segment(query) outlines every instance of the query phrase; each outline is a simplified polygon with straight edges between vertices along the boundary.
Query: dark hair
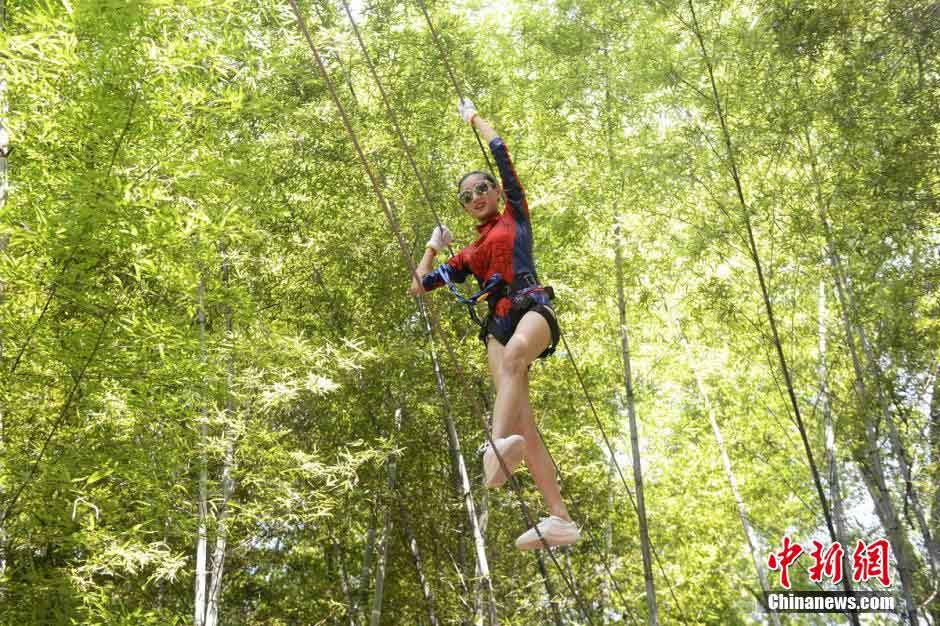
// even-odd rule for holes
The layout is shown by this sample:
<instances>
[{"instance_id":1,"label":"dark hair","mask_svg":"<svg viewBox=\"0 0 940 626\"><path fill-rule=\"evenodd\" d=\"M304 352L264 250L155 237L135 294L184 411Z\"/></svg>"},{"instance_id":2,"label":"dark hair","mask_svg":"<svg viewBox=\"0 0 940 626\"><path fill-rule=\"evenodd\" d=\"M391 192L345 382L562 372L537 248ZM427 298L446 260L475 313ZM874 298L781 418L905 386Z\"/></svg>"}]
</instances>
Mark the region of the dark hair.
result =
<instances>
[{"instance_id":1,"label":"dark hair","mask_svg":"<svg viewBox=\"0 0 940 626\"><path fill-rule=\"evenodd\" d=\"M482 176L486 180L494 185L494 187L498 187L498 183L495 179L490 173L477 170L476 171L472 171L466 174L459 180L458 185L458 191L459 191L464 181L471 176L476 175Z\"/></svg>"}]
</instances>

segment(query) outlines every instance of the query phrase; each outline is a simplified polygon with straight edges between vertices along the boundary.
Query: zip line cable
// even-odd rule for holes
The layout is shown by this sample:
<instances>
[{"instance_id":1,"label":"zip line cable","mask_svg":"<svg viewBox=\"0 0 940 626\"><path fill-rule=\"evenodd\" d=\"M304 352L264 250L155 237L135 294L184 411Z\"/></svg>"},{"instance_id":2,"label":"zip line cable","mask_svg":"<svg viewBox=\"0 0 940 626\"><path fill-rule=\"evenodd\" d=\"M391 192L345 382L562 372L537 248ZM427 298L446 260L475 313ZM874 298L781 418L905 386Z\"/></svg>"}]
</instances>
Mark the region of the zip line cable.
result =
<instances>
[{"instance_id":1,"label":"zip line cable","mask_svg":"<svg viewBox=\"0 0 940 626\"><path fill-rule=\"evenodd\" d=\"M402 499L403 491L400 485L402 479L398 477L394 484L387 485L395 501L400 520L399 529L405 539L405 543L409 548L423 594L428 606L432 626L436 626L440 623L436 615L433 595L431 595L421 566L420 547L410 528ZM326 329L329 335L337 342L341 342L344 334L344 323L337 316L338 307L332 293L326 284L318 269L313 265L313 275L332 306L331 311L333 319ZM363 400L363 404L374 430L379 437L383 436L382 430L374 414ZM357 376L360 393L365 393L365 384L361 376Z\"/></svg>"},{"instance_id":2,"label":"zip line cable","mask_svg":"<svg viewBox=\"0 0 940 626\"><path fill-rule=\"evenodd\" d=\"M363 168L369 178L380 205L387 218L395 236L402 256L413 277L417 277L415 265L401 231L399 223L393 213L373 171L363 151L344 107L339 99L334 86L295 0L288 0L294 12L301 30L313 54L322 75ZM578 604L584 617L591 623L590 616L584 609L582 601L539 530L520 494L517 493L521 509L530 526L534 527L538 536ZM483 429L503 472L510 478L515 489L519 488L518 483L512 475L495 446L490 433ZM439 322L434 315L432 327L439 335L455 362L457 362L456 356L439 326Z\"/></svg>"},{"instance_id":3,"label":"zip line cable","mask_svg":"<svg viewBox=\"0 0 940 626\"><path fill-rule=\"evenodd\" d=\"M380 92L390 122L394 128L400 143L419 182L427 203L437 223L441 226L441 221L434 208L423 179L417 167L410 147L401 130L397 116L373 64L358 27L349 7L347 0L341 0L371 74ZM581 381L584 392L618 472L625 487L634 510L638 512L636 503L615 456L614 450L598 417L566 340L562 335L568 357ZM459 98L464 98L446 52L443 47L423 0L417 0L431 32L435 44L446 68L448 76ZM681 615L686 618L657 552L656 559L661 573L668 586L672 597ZM475 128L472 128L492 174L494 174L488 156Z\"/></svg>"},{"instance_id":4,"label":"zip line cable","mask_svg":"<svg viewBox=\"0 0 940 626\"><path fill-rule=\"evenodd\" d=\"M418 168L410 145L406 139L398 121L398 117L380 80L356 22L351 11L348 0L340 0L343 6L371 74L380 92L385 108L387 116L395 131L412 170L419 184L424 200L438 225L443 229L443 224L435 208L425 181ZM454 252L450 244L448 244L448 251L452 257Z\"/></svg>"},{"instance_id":5,"label":"zip line cable","mask_svg":"<svg viewBox=\"0 0 940 626\"><path fill-rule=\"evenodd\" d=\"M567 576L539 530L530 513L521 492L522 489L514 475L508 471L506 466L498 451L493 443L492 436L478 406L475 407L477 414L482 416L484 434L491 445L503 471L510 477L510 484L513 492L518 502L523 516L527 524L535 529L537 535L572 595L575 599L583 615L589 623L593 623L584 607L581 599L572 580ZM429 308L419 297L417 300L419 308L426 323L433 353L433 340L431 318L429 314ZM446 404L450 404L443 382L442 372L436 368L436 373L440 392ZM443 342L453 358L452 351L449 344L443 336L438 325L437 329L442 338ZM467 377L460 374L459 378L464 382L464 391L467 392L466 383Z\"/></svg>"},{"instance_id":6,"label":"zip line cable","mask_svg":"<svg viewBox=\"0 0 940 626\"><path fill-rule=\"evenodd\" d=\"M637 619L629 608L630 604L625 595L624 591L614 576L607 559L601 556L600 561L612 583L618 596L623 604L632 623L638 625ZM562 474L561 469L548 448L543 435L540 429L536 426L536 430L554 467L556 475L560 484L564 484L564 478ZM600 542L594 534L589 524L585 524L584 529L589 539L589 544L598 549ZM575 517L586 520L587 516L581 514L580 509L573 500L569 502L569 508ZM481 393L488 412L491 410L487 397Z\"/></svg>"}]
</instances>

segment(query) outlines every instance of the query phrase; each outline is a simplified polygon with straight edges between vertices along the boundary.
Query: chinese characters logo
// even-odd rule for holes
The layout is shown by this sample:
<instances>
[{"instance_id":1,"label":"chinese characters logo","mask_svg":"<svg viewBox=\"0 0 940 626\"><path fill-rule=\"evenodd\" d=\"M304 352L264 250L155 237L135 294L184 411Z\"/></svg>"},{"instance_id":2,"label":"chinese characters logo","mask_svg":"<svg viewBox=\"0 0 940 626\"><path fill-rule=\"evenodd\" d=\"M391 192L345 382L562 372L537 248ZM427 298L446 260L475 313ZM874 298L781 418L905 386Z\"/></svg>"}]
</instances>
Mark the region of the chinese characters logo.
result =
<instances>
[{"instance_id":1,"label":"chinese characters logo","mask_svg":"<svg viewBox=\"0 0 940 626\"><path fill-rule=\"evenodd\" d=\"M783 548L778 552L770 552L766 563L771 570L780 572L780 583L786 590L791 588L789 569L805 553L812 558L813 564L808 568L809 581L819 583L827 579L836 584L843 580L843 562L846 552L842 545L836 542L827 546L814 540L812 550L806 550L799 544L792 542L789 536L783 536ZM890 548L887 540L882 538L867 544L859 539L851 555L852 581L857 583L876 580L886 587L891 583L889 564Z\"/></svg>"}]
</instances>

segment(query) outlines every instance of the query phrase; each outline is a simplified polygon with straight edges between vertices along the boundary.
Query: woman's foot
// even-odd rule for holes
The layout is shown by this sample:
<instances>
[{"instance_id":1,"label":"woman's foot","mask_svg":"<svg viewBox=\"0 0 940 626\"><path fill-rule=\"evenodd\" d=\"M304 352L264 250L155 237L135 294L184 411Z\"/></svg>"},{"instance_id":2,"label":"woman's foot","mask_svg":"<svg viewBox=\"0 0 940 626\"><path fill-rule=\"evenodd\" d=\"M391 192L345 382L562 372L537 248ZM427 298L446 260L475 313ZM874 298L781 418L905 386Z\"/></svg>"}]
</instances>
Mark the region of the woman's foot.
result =
<instances>
[{"instance_id":1,"label":"woman's foot","mask_svg":"<svg viewBox=\"0 0 940 626\"><path fill-rule=\"evenodd\" d=\"M501 457L510 474L525 457L525 439L519 435L512 435L505 438L494 438L493 442L500 457L495 454L491 445L487 446L483 456L484 478L484 485L489 488L497 488L503 485L510 477L501 468L499 458Z\"/></svg>"},{"instance_id":2,"label":"woman's foot","mask_svg":"<svg viewBox=\"0 0 940 626\"><path fill-rule=\"evenodd\" d=\"M538 533L535 528L531 528L520 536L516 541L517 548L524 550L530 550L544 547L542 539L550 546L570 545L580 540L580 532L578 528L573 522L557 516L552 515L541 519L537 525Z\"/></svg>"}]
</instances>

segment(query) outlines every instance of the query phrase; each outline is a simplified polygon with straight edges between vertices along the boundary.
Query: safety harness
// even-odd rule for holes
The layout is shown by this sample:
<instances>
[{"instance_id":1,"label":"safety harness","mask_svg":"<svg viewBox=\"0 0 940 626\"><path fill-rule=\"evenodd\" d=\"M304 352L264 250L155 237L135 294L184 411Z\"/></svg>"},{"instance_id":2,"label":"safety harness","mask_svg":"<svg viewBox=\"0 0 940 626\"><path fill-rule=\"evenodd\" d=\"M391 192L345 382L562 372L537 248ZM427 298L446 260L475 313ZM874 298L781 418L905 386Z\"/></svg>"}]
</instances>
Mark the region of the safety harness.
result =
<instances>
[{"instance_id":1,"label":"safety harness","mask_svg":"<svg viewBox=\"0 0 940 626\"><path fill-rule=\"evenodd\" d=\"M482 289L469 297L465 297L459 292L450 275L451 267L445 264L439 267L439 274L459 304L465 305L471 318L476 325L482 328L486 328L486 321L480 319L476 310L477 305L486 301L492 296L502 297L506 296L511 298L513 309L527 309L530 303L530 294L539 291L545 291L550 299L554 299L554 292L551 286L543 286L538 283L533 275L527 272L518 274L514 279L512 285L508 285L500 273L496 273L484 284Z\"/></svg>"}]
</instances>

